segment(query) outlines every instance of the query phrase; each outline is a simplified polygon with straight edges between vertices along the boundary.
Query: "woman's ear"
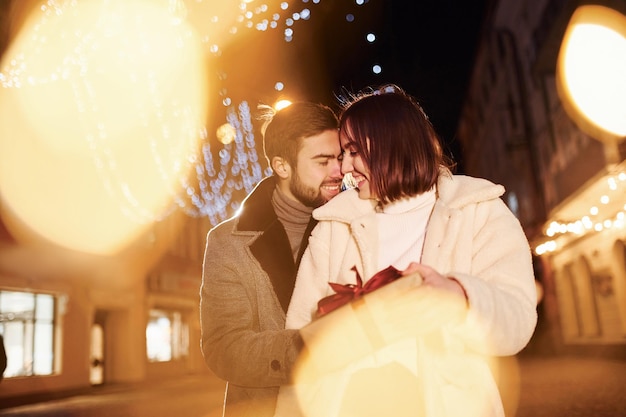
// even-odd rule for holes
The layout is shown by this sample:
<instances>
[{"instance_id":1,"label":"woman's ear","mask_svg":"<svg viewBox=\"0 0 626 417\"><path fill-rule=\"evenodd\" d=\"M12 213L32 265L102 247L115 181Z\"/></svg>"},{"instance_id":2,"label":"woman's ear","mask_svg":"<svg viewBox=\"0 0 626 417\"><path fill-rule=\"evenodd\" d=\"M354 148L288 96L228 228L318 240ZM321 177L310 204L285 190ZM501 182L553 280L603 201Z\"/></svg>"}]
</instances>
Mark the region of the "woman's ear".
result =
<instances>
[{"instance_id":1,"label":"woman's ear","mask_svg":"<svg viewBox=\"0 0 626 417\"><path fill-rule=\"evenodd\" d=\"M288 162L284 158L276 156L272 158L271 164L272 168L276 175L283 179L288 179L291 173L291 168Z\"/></svg>"}]
</instances>

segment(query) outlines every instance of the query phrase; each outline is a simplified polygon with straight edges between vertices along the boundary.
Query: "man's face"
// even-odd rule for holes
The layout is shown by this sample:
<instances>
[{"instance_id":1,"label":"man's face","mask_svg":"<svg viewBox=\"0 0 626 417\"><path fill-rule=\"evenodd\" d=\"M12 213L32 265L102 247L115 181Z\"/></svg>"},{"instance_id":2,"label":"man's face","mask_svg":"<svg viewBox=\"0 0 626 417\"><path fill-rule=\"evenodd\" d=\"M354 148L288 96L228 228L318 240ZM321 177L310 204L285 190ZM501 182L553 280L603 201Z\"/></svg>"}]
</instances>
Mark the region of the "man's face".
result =
<instances>
[{"instance_id":1,"label":"man's face","mask_svg":"<svg viewBox=\"0 0 626 417\"><path fill-rule=\"evenodd\" d=\"M338 194L341 189L342 175L340 171L340 163L338 159L340 152L339 138L337 130L329 130L320 134L309 137L303 139L301 148L297 156L297 165L294 169L290 180L289 189L293 197L309 207L319 207Z\"/></svg>"}]
</instances>

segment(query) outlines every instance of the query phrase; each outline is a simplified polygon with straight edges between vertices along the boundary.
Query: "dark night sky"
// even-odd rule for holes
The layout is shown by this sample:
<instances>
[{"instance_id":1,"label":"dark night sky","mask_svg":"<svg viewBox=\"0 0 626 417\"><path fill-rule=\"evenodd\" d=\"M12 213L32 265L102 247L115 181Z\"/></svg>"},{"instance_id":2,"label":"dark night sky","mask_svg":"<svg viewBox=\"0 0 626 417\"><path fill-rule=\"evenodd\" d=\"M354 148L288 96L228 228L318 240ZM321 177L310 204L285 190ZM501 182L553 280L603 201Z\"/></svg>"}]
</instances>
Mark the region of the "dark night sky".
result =
<instances>
[{"instance_id":1,"label":"dark night sky","mask_svg":"<svg viewBox=\"0 0 626 417\"><path fill-rule=\"evenodd\" d=\"M397 84L416 97L421 103L441 137L458 159L458 146L454 137L460 110L472 66L484 12L486 0L370 0L364 5L357 5L354 0L335 0L325 2L324 19L318 20L316 31L321 50L321 54L330 75L331 88L336 95L344 88L353 92L368 86L374 86L389 82ZM364 38L369 31L375 33L378 39L370 45ZM373 74L370 67L377 63L383 67L383 73ZM356 19L352 22L347 22L345 16L352 12Z\"/></svg>"}]
</instances>

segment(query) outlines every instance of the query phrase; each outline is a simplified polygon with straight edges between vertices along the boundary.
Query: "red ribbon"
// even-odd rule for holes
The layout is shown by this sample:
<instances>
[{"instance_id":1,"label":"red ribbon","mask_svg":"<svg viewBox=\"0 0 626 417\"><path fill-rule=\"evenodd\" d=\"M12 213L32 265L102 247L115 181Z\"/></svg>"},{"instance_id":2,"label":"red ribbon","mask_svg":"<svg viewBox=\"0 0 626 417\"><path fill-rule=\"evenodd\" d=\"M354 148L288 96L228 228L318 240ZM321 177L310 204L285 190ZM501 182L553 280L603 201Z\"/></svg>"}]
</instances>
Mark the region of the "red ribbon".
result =
<instances>
[{"instance_id":1,"label":"red ribbon","mask_svg":"<svg viewBox=\"0 0 626 417\"><path fill-rule=\"evenodd\" d=\"M355 266L350 269L356 272L356 276L357 284L341 284L330 282L328 283L336 293L323 298L318 302L317 317L323 316L348 303L393 281L402 276L399 270L390 266L378 272L363 285L362 280Z\"/></svg>"}]
</instances>

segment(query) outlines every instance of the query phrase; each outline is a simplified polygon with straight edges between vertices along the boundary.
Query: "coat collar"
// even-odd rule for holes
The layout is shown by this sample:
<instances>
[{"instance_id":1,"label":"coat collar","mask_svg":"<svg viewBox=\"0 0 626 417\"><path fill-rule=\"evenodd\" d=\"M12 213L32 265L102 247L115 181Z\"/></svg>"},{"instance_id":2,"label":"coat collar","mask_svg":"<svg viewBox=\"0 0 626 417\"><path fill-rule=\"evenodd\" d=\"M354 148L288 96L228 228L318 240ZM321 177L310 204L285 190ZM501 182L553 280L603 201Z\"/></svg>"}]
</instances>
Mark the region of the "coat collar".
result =
<instances>
[{"instance_id":1,"label":"coat collar","mask_svg":"<svg viewBox=\"0 0 626 417\"><path fill-rule=\"evenodd\" d=\"M260 181L254 189L245 199L242 204L241 210L237 224L237 231L265 231L278 219L272 205L272 195L277 183L275 176L271 176Z\"/></svg>"},{"instance_id":2,"label":"coat collar","mask_svg":"<svg viewBox=\"0 0 626 417\"><path fill-rule=\"evenodd\" d=\"M313 211L313 217L317 220L331 220L349 223L353 220L362 216L375 213L376 200L366 200L358 198L358 191L354 189L350 189L340 193L324 205L318 208Z\"/></svg>"},{"instance_id":3,"label":"coat collar","mask_svg":"<svg viewBox=\"0 0 626 417\"><path fill-rule=\"evenodd\" d=\"M286 312L293 292L298 265L312 229L316 223L313 219L307 226L296 262L294 262L290 244L285 229L275 213L272 203L272 197L277 181L273 175L262 180L245 199L233 233L248 232L255 232L259 235L249 243L249 247L252 254L269 277L277 297L284 311Z\"/></svg>"},{"instance_id":4,"label":"coat collar","mask_svg":"<svg viewBox=\"0 0 626 417\"><path fill-rule=\"evenodd\" d=\"M505 190L503 186L482 178L478 178L461 175L452 175L450 171L446 169L441 171L437 185L437 191L440 202L454 209L461 209L466 206L498 198L502 196Z\"/></svg>"},{"instance_id":5,"label":"coat collar","mask_svg":"<svg viewBox=\"0 0 626 417\"><path fill-rule=\"evenodd\" d=\"M438 203L453 209L460 209L468 205L498 198L504 194L504 188L485 179L453 174L448 169L442 169L436 187ZM376 201L359 199L357 190L352 189L344 191L320 208L313 211L314 219L339 221L349 223L358 218L375 213Z\"/></svg>"}]
</instances>

